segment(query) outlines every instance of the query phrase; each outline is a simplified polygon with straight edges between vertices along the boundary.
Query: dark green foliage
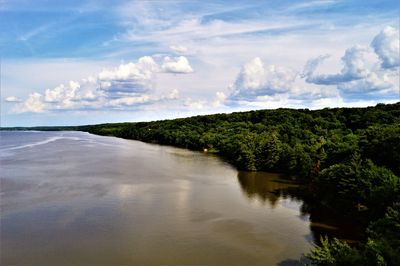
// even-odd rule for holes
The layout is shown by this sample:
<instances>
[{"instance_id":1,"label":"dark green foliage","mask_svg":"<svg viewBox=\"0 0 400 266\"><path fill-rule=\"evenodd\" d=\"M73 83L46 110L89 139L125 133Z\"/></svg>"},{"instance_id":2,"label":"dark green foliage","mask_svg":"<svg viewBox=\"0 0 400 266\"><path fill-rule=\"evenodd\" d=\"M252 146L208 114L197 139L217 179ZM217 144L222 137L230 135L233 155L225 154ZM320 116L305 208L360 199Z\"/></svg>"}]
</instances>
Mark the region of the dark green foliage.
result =
<instances>
[{"instance_id":1,"label":"dark green foliage","mask_svg":"<svg viewBox=\"0 0 400 266\"><path fill-rule=\"evenodd\" d=\"M391 207L389 207L384 217L374 222L372 222L368 228L367 232L370 238L368 241L365 249L366 249L367 256L377 258L382 261L383 261L388 265L400 265L400 203L396 203Z\"/></svg>"},{"instance_id":2,"label":"dark green foliage","mask_svg":"<svg viewBox=\"0 0 400 266\"><path fill-rule=\"evenodd\" d=\"M330 205L334 204L336 210L343 212L360 215L365 218L374 219L381 217L386 208L396 201L400 199L400 178L384 167L379 167L373 164L371 160L361 160L359 153L354 155L349 162L332 165L328 168L323 170L318 177L319 191L318 199L328 207L334 209Z\"/></svg>"},{"instance_id":3,"label":"dark green foliage","mask_svg":"<svg viewBox=\"0 0 400 266\"><path fill-rule=\"evenodd\" d=\"M282 143L280 140L276 131L269 133L262 133L257 136L255 141L258 145L255 148L254 154L256 158L256 169L263 170L272 170L270 169L278 170L277 168L282 152Z\"/></svg>"},{"instance_id":4,"label":"dark green foliage","mask_svg":"<svg viewBox=\"0 0 400 266\"><path fill-rule=\"evenodd\" d=\"M330 240L327 238L322 238L320 246L315 246L311 253L306 256L311 260L311 265L358 265L373 266L377 265L394 266L400 265L400 204L396 202L393 206L388 208L386 214L381 218L371 223L367 230L368 236L367 242L365 244L361 244L358 248L351 248L346 242L336 239Z\"/></svg>"},{"instance_id":5,"label":"dark green foliage","mask_svg":"<svg viewBox=\"0 0 400 266\"><path fill-rule=\"evenodd\" d=\"M255 111L227 114L220 114L171 120L135 123L104 124L79 128L81 130L102 135L111 135L155 143L178 146L196 150L206 149L218 153L240 169L247 170L279 171L306 179L313 170L317 162L324 168L350 160L355 153L360 154L363 159L371 159L375 164L389 168L396 174L400 175L400 103L389 105L379 105L367 108L343 108L316 110L318 111L284 109Z\"/></svg>"},{"instance_id":6,"label":"dark green foliage","mask_svg":"<svg viewBox=\"0 0 400 266\"><path fill-rule=\"evenodd\" d=\"M395 124L386 124L378 126L377 125L369 127L367 130L363 131L361 135L360 146L364 153L366 157L370 158L379 165L386 166L399 176L400 174L400 128L399 123Z\"/></svg>"},{"instance_id":7,"label":"dark green foliage","mask_svg":"<svg viewBox=\"0 0 400 266\"><path fill-rule=\"evenodd\" d=\"M330 266L334 266L339 265L343 266L364 265L364 259L361 255L356 249L352 249L347 243L339 240L335 238L330 241L327 237L320 240L321 244L319 246L315 246L311 253L305 256L311 260L311 265Z\"/></svg>"}]
</instances>

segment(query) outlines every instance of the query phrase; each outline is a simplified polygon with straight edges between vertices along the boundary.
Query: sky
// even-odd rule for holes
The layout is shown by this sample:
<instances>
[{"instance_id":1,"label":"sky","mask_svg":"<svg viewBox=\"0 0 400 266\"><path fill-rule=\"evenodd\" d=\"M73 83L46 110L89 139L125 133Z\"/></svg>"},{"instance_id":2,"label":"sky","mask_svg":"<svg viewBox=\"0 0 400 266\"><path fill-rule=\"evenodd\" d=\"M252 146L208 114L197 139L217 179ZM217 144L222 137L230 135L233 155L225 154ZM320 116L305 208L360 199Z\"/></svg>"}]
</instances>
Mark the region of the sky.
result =
<instances>
[{"instance_id":1,"label":"sky","mask_svg":"<svg viewBox=\"0 0 400 266\"><path fill-rule=\"evenodd\" d=\"M356 1L334 0L296 1L118 1L0 0L1 109L0 126L76 125L128 121L146 121L215 113L278 108L291 108L360 107L400 101L399 76L399 41L400 7L397 1Z\"/></svg>"}]
</instances>

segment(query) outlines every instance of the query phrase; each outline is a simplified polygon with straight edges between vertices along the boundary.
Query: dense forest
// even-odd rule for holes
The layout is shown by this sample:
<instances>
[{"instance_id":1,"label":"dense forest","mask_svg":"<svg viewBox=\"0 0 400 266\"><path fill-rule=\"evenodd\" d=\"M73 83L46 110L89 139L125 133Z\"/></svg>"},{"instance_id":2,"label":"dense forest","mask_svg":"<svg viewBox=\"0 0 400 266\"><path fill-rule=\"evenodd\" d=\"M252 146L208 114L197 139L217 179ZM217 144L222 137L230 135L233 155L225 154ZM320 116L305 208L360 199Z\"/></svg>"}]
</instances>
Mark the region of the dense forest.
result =
<instances>
[{"instance_id":1,"label":"dense forest","mask_svg":"<svg viewBox=\"0 0 400 266\"><path fill-rule=\"evenodd\" d=\"M348 218L357 224L363 233L363 237L359 244L352 245L334 238L321 238L320 243L307 255L312 265L400 265L400 103L396 103L365 108L326 108L321 110L291 109L264 110L226 114L219 114L178 119L149 122L104 124L60 129L81 130L96 134L120 137L148 142L175 146L218 154L241 170L280 172L305 184L304 201L304 209L312 215L314 209L324 209L329 214ZM33 128L41 130L51 130L56 128Z\"/></svg>"},{"instance_id":2,"label":"dense forest","mask_svg":"<svg viewBox=\"0 0 400 266\"><path fill-rule=\"evenodd\" d=\"M350 246L345 242L334 239L321 239L320 243L308 256L314 265L400 265L400 103L364 108L343 108L325 109L312 111L307 109L296 110L290 109L264 110L192 117L188 118L150 122L105 124L83 127L79 129L96 134L107 135L210 152L218 154L241 170L282 172L305 183L307 188L305 206L311 214L313 208L322 208L335 215L351 217L365 233L364 240L357 245Z\"/></svg>"}]
</instances>

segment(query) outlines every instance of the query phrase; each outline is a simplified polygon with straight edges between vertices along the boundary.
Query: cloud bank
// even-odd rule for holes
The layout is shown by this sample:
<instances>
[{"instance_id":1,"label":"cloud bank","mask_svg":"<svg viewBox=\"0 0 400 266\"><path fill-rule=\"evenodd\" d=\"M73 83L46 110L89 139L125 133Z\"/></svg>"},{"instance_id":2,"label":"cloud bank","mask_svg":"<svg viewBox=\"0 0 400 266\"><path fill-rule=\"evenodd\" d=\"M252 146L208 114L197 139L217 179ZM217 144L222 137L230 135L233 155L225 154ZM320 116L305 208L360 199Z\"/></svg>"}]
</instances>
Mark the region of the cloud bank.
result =
<instances>
[{"instance_id":1,"label":"cloud bank","mask_svg":"<svg viewBox=\"0 0 400 266\"><path fill-rule=\"evenodd\" d=\"M324 55L308 60L302 70L296 70L283 66L267 65L258 57L243 65L234 82L229 88L229 94L222 102L227 105L233 105L254 104L263 106L274 105L274 102L308 105L313 102L329 102L360 101L374 99L399 99L399 30L392 27L386 27L377 35L373 39L370 46L364 46L356 45L345 50L344 54L341 58L342 68L338 73L328 74L319 72L319 68L330 55ZM217 96L215 102L221 104L221 97Z\"/></svg>"},{"instance_id":2,"label":"cloud bank","mask_svg":"<svg viewBox=\"0 0 400 266\"><path fill-rule=\"evenodd\" d=\"M5 97L5 101L16 104L13 109L14 113L83 110L137 110L150 106L172 109L204 110L211 108L218 110L240 107L263 108L290 107L322 107L334 105L345 105L352 102L368 102L379 99L399 100L399 33L397 28L387 26L376 35L368 45L355 45L343 50L340 60L340 67L335 71L327 71L324 66L333 56L325 54L306 60L303 68L270 63L261 56L257 56L241 66L231 85L219 84L227 90L214 90L214 99L202 96L200 91L196 94L184 93L182 99L181 88L185 89L184 85L176 87L159 83L161 75L171 80L181 80L188 74L198 74L205 81L207 76L194 70L188 58L180 54L188 54L189 49L183 46L170 46L176 56L157 55L140 57L137 61L119 65L114 68L104 69L95 75L89 76L79 81L72 81L41 92L32 92L24 101L14 96ZM196 59L196 53L189 56ZM217 72L210 75L219 75Z\"/></svg>"},{"instance_id":3,"label":"cloud bank","mask_svg":"<svg viewBox=\"0 0 400 266\"><path fill-rule=\"evenodd\" d=\"M164 73L185 74L193 72L188 60L183 56L176 58L165 57L161 66L150 56L145 56L138 59L136 63L130 62L126 64L122 64L113 69L104 69L96 75L87 77L79 81L71 81L67 84L61 84L52 89L46 89L44 93L35 92L30 94L22 103L16 96L10 96L5 99L9 102L18 102L12 110L16 113L22 113L29 112L38 113L47 111L90 110L108 109L115 110L129 108L134 109L142 105L151 104L158 102L173 101L179 99L179 90L173 89L166 93L161 93L157 91L156 84L156 77L158 73Z\"/></svg>"}]
</instances>

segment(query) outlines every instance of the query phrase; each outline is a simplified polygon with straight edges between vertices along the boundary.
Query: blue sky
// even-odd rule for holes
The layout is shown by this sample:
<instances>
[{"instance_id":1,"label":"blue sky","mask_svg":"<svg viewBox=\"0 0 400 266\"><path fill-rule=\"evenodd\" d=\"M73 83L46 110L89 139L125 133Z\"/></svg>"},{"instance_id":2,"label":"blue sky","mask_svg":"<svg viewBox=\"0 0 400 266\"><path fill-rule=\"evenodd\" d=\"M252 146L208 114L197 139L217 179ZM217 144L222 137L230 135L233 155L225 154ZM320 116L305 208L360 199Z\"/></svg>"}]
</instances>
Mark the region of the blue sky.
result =
<instances>
[{"instance_id":1,"label":"blue sky","mask_svg":"<svg viewBox=\"0 0 400 266\"><path fill-rule=\"evenodd\" d=\"M400 101L399 89L399 4L395 1L136 1L41 1L0 0L0 49L2 61L1 86L1 126L70 125L125 121L144 121L212 113L268 108L290 107L295 108L317 108L343 106L369 106L381 102L388 103Z\"/></svg>"}]
</instances>

